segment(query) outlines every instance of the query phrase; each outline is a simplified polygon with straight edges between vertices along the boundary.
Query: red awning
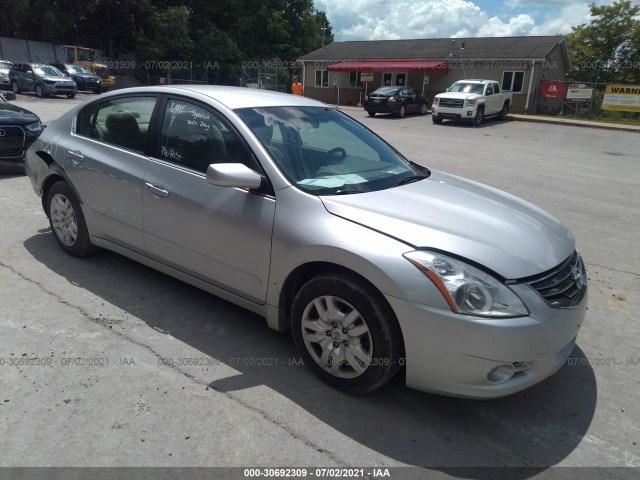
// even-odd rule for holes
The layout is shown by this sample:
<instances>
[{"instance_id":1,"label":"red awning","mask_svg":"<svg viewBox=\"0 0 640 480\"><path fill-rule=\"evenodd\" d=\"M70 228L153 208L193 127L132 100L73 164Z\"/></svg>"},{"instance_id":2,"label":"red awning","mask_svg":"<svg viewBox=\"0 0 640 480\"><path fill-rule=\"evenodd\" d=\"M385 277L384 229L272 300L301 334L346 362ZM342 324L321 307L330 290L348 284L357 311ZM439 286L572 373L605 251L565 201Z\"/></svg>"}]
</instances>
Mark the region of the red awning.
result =
<instances>
[{"instance_id":1,"label":"red awning","mask_svg":"<svg viewBox=\"0 0 640 480\"><path fill-rule=\"evenodd\" d=\"M441 60L362 60L360 61L348 61L337 63L327 67L327 71L372 72L433 72L448 73L447 61Z\"/></svg>"}]
</instances>

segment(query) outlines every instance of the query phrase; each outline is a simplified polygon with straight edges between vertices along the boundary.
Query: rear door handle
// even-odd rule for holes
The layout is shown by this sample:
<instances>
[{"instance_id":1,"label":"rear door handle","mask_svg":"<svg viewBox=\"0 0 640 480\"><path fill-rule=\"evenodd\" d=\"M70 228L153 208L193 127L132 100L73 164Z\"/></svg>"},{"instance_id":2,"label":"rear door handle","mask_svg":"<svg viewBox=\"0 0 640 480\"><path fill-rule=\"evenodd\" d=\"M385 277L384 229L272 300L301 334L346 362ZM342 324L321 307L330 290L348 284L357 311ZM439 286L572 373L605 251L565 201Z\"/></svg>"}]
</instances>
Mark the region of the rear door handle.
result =
<instances>
[{"instance_id":1,"label":"rear door handle","mask_svg":"<svg viewBox=\"0 0 640 480\"><path fill-rule=\"evenodd\" d=\"M165 191L163 186L158 184L152 184L147 182L144 187L155 195L161 197L166 197L170 194L169 193L166 189Z\"/></svg>"}]
</instances>

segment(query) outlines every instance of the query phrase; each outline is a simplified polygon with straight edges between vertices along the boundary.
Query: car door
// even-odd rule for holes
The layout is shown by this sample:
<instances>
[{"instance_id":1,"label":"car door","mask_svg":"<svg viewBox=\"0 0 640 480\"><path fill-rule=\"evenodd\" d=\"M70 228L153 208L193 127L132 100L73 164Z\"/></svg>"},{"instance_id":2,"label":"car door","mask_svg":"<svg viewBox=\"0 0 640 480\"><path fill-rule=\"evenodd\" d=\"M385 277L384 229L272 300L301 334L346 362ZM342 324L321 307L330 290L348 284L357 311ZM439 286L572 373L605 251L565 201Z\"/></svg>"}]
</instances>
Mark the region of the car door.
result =
<instances>
[{"instance_id":1,"label":"car door","mask_svg":"<svg viewBox=\"0 0 640 480\"><path fill-rule=\"evenodd\" d=\"M149 127L158 99L156 95L131 95L93 102L80 110L74 126L75 130L71 147L65 151L65 171L80 195L90 234L138 252L144 251L142 208L143 181L148 161L145 151L147 143Z\"/></svg>"},{"instance_id":2,"label":"car door","mask_svg":"<svg viewBox=\"0 0 640 480\"><path fill-rule=\"evenodd\" d=\"M409 106L408 111L415 112L419 111L419 106L417 93L411 88L406 88L405 91L406 101Z\"/></svg>"},{"instance_id":3,"label":"car door","mask_svg":"<svg viewBox=\"0 0 640 480\"><path fill-rule=\"evenodd\" d=\"M221 113L203 104L176 97L167 99L162 109L163 117L158 123L160 131L158 136L155 155L151 157L145 179L143 197L145 247L150 256L163 263L256 303L265 303L270 262L272 227L275 213L275 199L273 195L236 188L215 186L206 181L207 166L212 163L242 163L259 172L260 167L246 144Z\"/></svg>"},{"instance_id":4,"label":"car door","mask_svg":"<svg viewBox=\"0 0 640 480\"><path fill-rule=\"evenodd\" d=\"M488 83L486 87L485 94L486 98L485 105L485 114L491 114L496 113L497 109L497 102L499 101L499 97L494 93L494 87L492 83Z\"/></svg>"}]
</instances>

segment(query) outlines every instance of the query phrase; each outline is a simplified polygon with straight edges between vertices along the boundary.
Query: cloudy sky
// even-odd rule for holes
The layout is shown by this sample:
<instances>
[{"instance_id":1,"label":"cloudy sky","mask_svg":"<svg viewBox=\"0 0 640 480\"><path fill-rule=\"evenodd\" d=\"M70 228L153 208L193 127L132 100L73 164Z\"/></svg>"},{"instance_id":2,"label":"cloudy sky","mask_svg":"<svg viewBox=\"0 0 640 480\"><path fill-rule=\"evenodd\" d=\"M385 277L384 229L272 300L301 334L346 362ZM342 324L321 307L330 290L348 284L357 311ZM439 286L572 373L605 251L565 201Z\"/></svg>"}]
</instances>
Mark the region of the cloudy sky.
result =
<instances>
[{"instance_id":1,"label":"cloudy sky","mask_svg":"<svg viewBox=\"0 0 640 480\"><path fill-rule=\"evenodd\" d=\"M613 0L424 0L401 0L397 2L390 0L315 0L316 9L325 11L332 25L336 41L387 39L499 36L542 35L564 34L570 32L571 26L589 22L589 3L612 4Z\"/></svg>"}]
</instances>

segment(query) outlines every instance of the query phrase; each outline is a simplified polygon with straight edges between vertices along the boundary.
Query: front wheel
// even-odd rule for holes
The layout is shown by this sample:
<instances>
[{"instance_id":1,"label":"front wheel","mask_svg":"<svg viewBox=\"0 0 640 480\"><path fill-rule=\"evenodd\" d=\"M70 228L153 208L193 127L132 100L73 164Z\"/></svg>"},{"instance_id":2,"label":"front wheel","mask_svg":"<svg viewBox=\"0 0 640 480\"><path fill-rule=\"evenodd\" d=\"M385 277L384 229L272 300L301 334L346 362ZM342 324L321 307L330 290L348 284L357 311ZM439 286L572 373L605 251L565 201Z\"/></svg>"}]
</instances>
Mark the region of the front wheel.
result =
<instances>
[{"instance_id":1,"label":"front wheel","mask_svg":"<svg viewBox=\"0 0 640 480\"><path fill-rule=\"evenodd\" d=\"M480 125L483 121L484 117L484 109L482 108L478 108L476 115L473 121L473 122L476 127Z\"/></svg>"},{"instance_id":2,"label":"front wheel","mask_svg":"<svg viewBox=\"0 0 640 480\"><path fill-rule=\"evenodd\" d=\"M428 111L428 105L425 103L420 106L420 114L422 115L426 115Z\"/></svg>"},{"instance_id":3,"label":"front wheel","mask_svg":"<svg viewBox=\"0 0 640 480\"><path fill-rule=\"evenodd\" d=\"M14 80L11 84L13 92L16 94L22 93L21 92L21 90L17 82Z\"/></svg>"},{"instance_id":4,"label":"front wheel","mask_svg":"<svg viewBox=\"0 0 640 480\"><path fill-rule=\"evenodd\" d=\"M78 257L86 256L94 251L95 247L91 244L85 219L78 200L74 192L67 183L60 181L54 184L49 190L47 197L47 214L49 218L50 225L56 240L62 249L67 253L73 256Z\"/></svg>"},{"instance_id":5,"label":"front wheel","mask_svg":"<svg viewBox=\"0 0 640 480\"><path fill-rule=\"evenodd\" d=\"M40 84L39 83L36 87L36 95L41 98L42 98L46 97L46 93L44 87Z\"/></svg>"},{"instance_id":6,"label":"front wheel","mask_svg":"<svg viewBox=\"0 0 640 480\"><path fill-rule=\"evenodd\" d=\"M443 120L441 117L436 116L432 116L432 122L435 124L442 124Z\"/></svg>"},{"instance_id":7,"label":"front wheel","mask_svg":"<svg viewBox=\"0 0 640 480\"><path fill-rule=\"evenodd\" d=\"M75 93L71 94L67 94L67 98L70 99L74 99L76 95Z\"/></svg>"},{"instance_id":8,"label":"front wheel","mask_svg":"<svg viewBox=\"0 0 640 480\"><path fill-rule=\"evenodd\" d=\"M374 117L376 114L376 112L371 111L367 111L367 112L370 117Z\"/></svg>"},{"instance_id":9,"label":"front wheel","mask_svg":"<svg viewBox=\"0 0 640 480\"><path fill-rule=\"evenodd\" d=\"M292 331L295 343L305 362L326 382L336 388L352 393L365 393L378 389L392 378L403 364L403 349L402 335L394 313L379 292L362 280L334 274L323 274L308 281L298 292L293 302L292 315Z\"/></svg>"}]
</instances>

